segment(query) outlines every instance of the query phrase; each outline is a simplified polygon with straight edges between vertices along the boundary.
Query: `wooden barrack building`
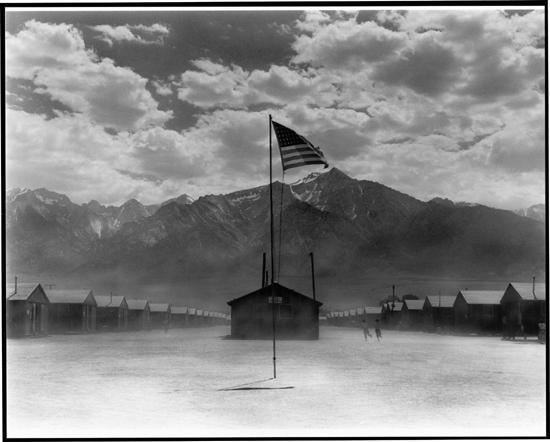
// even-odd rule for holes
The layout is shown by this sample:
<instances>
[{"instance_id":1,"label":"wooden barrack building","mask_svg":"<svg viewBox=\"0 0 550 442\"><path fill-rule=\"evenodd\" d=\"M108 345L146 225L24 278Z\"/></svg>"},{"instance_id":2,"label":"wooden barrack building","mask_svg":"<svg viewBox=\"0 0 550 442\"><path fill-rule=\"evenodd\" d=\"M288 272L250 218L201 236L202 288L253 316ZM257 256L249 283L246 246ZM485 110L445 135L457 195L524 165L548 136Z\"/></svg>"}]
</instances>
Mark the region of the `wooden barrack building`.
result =
<instances>
[{"instance_id":1,"label":"wooden barrack building","mask_svg":"<svg viewBox=\"0 0 550 442\"><path fill-rule=\"evenodd\" d=\"M7 284L6 291L7 300L6 304L7 312L6 318L7 322L6 332L8 338L30 336L46 335L48 332L48 311L50 303L41 285L34 283L21 283L19 284Z\"/></svg>"},{"instance_id":2,"label":"wooden barrack building","mask_svg":"<svg viewBox=\"0 0 550 442\"><path fill-rule=\"evenodd\" d=\"M231 309L231 336L235 338L248 339L273 339L273 306L275 311L276 339L287 340L319 340L319 309L322 303L274 282L273 287L275 302L273 305L272 292L272 285L268 285L260 289L228 302Z\"/></svg>"}]
</instances>

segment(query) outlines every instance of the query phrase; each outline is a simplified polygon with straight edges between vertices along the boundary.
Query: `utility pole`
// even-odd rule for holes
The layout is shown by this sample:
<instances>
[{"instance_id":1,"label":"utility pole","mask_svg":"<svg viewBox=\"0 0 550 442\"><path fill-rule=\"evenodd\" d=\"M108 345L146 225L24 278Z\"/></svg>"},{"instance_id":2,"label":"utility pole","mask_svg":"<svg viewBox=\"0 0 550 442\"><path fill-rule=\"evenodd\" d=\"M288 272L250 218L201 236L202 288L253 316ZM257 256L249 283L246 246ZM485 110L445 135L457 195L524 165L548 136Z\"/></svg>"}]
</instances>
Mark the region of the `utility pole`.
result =
<instances>
[{"instance_id":1,"label":"utility pole","mask_svg":"<svg viewBox=\"0 0 550 442\"><path fill-rule=\"evenodd\" d=\"M313 295L313 299L316 300L315 285L314 265L313 253L314 252L310 252L311 260L312 281L312 287Z\"/></svg>"},{"instance_id":2,"label":"utility pole","mask_svg":"<svg viewBox=\"0 0 550 442\"><path fill-rule=\"evenodd\" d=\"M262 283L261 287L263 288L266 284L266 281L267 277L265 276L266 272L266 254L264 251L263 255L263 259L262 276Z\"/></svg>"}]
</instances>

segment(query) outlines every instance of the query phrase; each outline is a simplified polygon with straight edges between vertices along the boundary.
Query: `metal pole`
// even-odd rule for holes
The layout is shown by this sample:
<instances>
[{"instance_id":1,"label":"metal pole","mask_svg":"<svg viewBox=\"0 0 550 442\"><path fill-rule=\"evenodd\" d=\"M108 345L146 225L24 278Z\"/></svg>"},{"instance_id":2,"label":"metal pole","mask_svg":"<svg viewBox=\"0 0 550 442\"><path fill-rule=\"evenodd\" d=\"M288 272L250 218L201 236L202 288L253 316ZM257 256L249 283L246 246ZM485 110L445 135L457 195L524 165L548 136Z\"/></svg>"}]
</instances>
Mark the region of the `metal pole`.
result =
<instances>
[{"instance_id":1,"label":"metal pole","mask_svg":"<svg viewBox=\"0 0 550 442\"><path fill-rule=\"evenodd\" d=\"M273 333L273 360L274 378L276 378L276 325L275 304L275 294L273 278L272 279L271 289L272 299L272 311Z\"/></svg>"},{"instance_id":2,"label":"metal pole","mask_svg":"<svg viewBox=\"0 0 550 442\"><path fill-rule=\"evenodd\" d=\"M261 287L263 288L265 286L266 278L265 276L266 272L266 254L264 251L263 255L263 259L262 274L262 283Z\"/></svg>"},{"instance_id":3,"label":"metal pole","mask_svg":"<svg viewBox=\"0 0 550 442\"><path fill-rule=\"evenodd\" d=\"M272 118L269 114L269 147L270 179L270 217L271 257L271 289L272 311L273 341L273 358L274 378L276 378L276 328L275 305L275 290L274 283L275 279L274 268L274 241L273 243L274 231L273 206L272 171Z\"/></svg>"},{"instance_id":4,"label":"metal pole","mask_svg":"<svg viewBox=\"0 0 550 442\"><path fill-rule=\"evenodd\" d=\"M314 301L316 299L315 288L315 284L314 269L314 265L313 252L310 252L311 260L312 281L312 285L313 297Z\"/></svg>"},{"instance_id":5,"label":"metal pole","mask_svg":"<svg viewBox=\"0 0 550 442\"><path fill-rule=\"evenodd\" d=\"M269 150L270 178L270 236L271 242L270 246L271 260L271 278L273 283L275 278L274 271L274 230L273 207L273 199L272 176L272 139L271 122L272 118L269 114Z\"/></svg>"}]
</instances>

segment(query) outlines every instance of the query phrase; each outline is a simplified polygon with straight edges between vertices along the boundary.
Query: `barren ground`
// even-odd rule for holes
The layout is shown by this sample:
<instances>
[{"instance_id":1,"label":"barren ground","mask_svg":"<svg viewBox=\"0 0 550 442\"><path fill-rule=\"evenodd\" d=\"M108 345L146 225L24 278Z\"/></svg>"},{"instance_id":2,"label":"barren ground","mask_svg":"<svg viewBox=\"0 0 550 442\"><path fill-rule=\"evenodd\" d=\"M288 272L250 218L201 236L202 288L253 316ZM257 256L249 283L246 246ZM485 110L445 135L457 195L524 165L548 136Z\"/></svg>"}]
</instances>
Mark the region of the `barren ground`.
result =
<instances>
[{"instance_id":1,"label":"barren ground","mask_svg":"<svg viewBox=\"0 0 550 442\"><path fill-rule=\"evenodd\" d=\"M7 437L103 437L147 438L152 437L363 437L544 436L546 429L546 347L533 340L502 341L497 337L472 337L430 334L419 332L383 331L383 339L364 341L361 330L321 327L319 341L277 341L277 378L273 379L272 341L223 340L231 328L224 327L164 331L51 336L39 339L8 340L7 345Z\"/></svg>"}]
</instances>

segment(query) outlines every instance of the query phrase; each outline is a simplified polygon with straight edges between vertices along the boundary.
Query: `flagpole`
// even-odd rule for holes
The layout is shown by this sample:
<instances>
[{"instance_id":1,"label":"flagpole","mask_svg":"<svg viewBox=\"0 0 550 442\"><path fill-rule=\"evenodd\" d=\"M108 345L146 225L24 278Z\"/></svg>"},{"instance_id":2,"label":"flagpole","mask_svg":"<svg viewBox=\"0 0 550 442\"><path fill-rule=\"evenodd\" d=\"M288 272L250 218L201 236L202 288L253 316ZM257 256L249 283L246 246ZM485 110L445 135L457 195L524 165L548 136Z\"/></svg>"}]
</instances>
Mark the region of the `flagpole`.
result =
<instances>
[{"instance_id":1,"label":"flagpole","mask_svg":"<svg viewBox=\"0 0 550 442\"><path fill-rule=\"evenodd\" d=\"M274 243L273 239L274 235L273 203L272 174L272 118L270 113L269 118L269 151L270 161L269 159L270 167L270 224L271 250L271 289L272 311L273 340L273 360L274 378L276 378L276 344L275 297L274 283L275 279L274 272Z\"/></svg>"}]
</instances>

